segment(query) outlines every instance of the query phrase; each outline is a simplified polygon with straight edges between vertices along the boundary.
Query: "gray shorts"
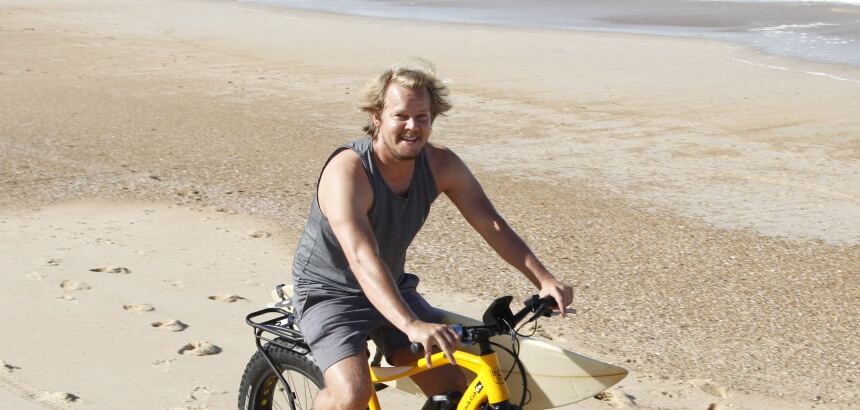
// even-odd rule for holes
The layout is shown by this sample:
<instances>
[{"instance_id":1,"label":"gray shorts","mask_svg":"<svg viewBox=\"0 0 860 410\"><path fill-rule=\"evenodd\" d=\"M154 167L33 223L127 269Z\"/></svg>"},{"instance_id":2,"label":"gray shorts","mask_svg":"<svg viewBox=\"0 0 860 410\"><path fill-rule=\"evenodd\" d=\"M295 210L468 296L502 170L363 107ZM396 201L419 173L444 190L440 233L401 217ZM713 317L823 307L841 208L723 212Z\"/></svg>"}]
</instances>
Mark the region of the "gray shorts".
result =
<instances>
[{"instance_id":1,"label":"gray shorts","mask_svg":"<svg viewBox=\"0 0 860 410\"><path fill-rule=\"evenodd\" d=\"M306 290L298 289L294 295L294 303L298 319L298 324L310 348L315 360L323 372L332 365L345 358L367 351L367 341L368 335L382 351L387 359L395 351L411 346L407 336L389 323L364 295L351 295L315 289ZM427 322L440 323L441 319L438 312L428 304L416 289L419 280L417 276L408 273L400 281L398 285L401 295L407 304L420 319Z\"/></svg>"}]
</instances>

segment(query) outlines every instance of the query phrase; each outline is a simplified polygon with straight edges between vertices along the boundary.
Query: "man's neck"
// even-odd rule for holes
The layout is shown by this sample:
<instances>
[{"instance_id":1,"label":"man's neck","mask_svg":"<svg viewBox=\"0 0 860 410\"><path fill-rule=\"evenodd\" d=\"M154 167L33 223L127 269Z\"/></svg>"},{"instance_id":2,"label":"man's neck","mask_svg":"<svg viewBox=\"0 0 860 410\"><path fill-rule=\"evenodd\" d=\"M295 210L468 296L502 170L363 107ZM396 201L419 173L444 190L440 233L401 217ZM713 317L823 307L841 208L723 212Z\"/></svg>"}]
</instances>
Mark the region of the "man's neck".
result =
<instances>
[{"instance_id":1,"label":"man's neck","mask_svg":"<svg viewBox=\"0 0 860 410\"><path fill-rule=\"evenodd\" d=\"M415 166L415 159L407 160L399 159L395 158L387 152L385 147L376 139L373 144L373 155L381 175L390 188L395 194L403 196L408 192L414 172Z\"/></svg>"}]
</instances>

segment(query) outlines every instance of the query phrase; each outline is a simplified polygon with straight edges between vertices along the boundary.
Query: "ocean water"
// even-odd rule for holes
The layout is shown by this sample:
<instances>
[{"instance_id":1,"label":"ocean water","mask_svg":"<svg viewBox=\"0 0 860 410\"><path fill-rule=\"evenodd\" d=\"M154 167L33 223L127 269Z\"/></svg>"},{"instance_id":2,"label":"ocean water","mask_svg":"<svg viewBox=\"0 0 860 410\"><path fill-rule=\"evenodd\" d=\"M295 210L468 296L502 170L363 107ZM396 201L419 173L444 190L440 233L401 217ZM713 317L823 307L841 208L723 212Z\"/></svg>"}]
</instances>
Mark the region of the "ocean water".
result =
<instances>
[{"instance_id":1,"label":"ocean water","mask_svg":"<svg viewBox=\"0 0 860 410\"><path fill-rule=\"evenodd\" d=\"M755 48L767 54L801 59L819 63L843 65L860 68L860 1L776 1L756 0L734 1L712 0L238 0L243 2L352 15L437 22L571 30L600 31L704 38L734 42Z\"/></svg>"}]
</instances>

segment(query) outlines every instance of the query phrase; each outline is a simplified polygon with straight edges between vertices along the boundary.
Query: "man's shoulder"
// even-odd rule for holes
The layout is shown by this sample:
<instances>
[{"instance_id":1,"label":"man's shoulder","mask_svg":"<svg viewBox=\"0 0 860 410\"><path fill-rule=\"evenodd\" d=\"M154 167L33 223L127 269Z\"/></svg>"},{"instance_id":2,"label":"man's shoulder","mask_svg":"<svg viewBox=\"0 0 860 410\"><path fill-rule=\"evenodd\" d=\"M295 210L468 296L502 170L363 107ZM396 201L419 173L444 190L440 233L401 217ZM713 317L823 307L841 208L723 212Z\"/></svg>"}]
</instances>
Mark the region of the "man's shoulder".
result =
<instances>
[{"instance_id":1,"label":"man's shoulder","mask_svg":"<svg viewBox=\"0 0 860 410\"><path fill-rule=\"evenodd\" d=\"M321 172L319 183L321 185L328 184L335 180L335 182L348 180L367 179L364 161L361 157L360 150L355 148L354 144L362 140L357 140L343 145L333 152L323 168Z\"/></svg>"},{"instance_id":2,"label":"man's shoulder","mask_svg":"<svg viewBox=\"0 0 860 410\"><path fill-rule=\"evenodd\" d=\"M363 163L358 153L351 149L344 148L339 151L334 153L323 171L323 173L330 170L334 170L336 172L353 172L359 169L364 169Z\"/></svg>"},{"instance_id":3,"label":"man's shoulder","mask_svg":"<svg viewBox=\"0 0 860 410\"><path fill-rule=\"evenodd\" d=\"M450 184L462 179L462 176L470 172L464 162L452 150L445 146L437 144L432 144L428 143L427 150L428 163L438 186L443 193Z\"/></svg>"},{"instance_id":4,"label":"man's shoulder","mask_svg":"<svg viewBox=\"0 0 860 410\"><path fill-rule=\"evenodd\" d=\"M340 203L348 203L355 206L364 206L368 210L373 200L372 189L368 172L357 152L344 147L341 151L335 153L324 168L319 179L317 192L320 209L327 218L332 216L327 213L331 210L330 205Z\"/></svg>"},{"instance_id":5,"label":"man's shoulder","mask_svg":"<svg viewBox=\"0 0 860 410\"><path fill-rule=\"evenodd\" d=\"M432 166L434 162L437 163L451 160L457 158L456 154L452 150L446 146L440 144L432 143L428 142L425 148L428 158Z\"/></svg>"}]
</instances>

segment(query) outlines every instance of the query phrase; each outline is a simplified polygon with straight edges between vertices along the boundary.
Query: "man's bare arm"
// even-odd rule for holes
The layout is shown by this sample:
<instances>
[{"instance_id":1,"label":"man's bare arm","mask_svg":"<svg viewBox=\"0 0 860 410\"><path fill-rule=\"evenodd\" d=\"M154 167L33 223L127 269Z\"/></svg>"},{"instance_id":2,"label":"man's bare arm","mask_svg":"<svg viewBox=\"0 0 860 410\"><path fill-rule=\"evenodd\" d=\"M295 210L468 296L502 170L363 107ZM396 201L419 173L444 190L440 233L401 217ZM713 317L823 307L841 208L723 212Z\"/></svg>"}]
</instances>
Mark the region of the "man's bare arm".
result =
<instances>
[{"instance_id":1,"label":"man's bare arm","mask_svg":"<svg viewBox=\"0 0 860 410\"><path fill-rule=\"evenodd\" d=\"M573 298L573 292L570 286L557 280L543 265L528 246L496 210L475 177L462 160L452 152L442 147L433 147L432 162L438 188L449 197L467 221L506 262L521 272L540 290L541 296L553 296L561 307L569 305Z\"/></svg>"}]
</instances>

